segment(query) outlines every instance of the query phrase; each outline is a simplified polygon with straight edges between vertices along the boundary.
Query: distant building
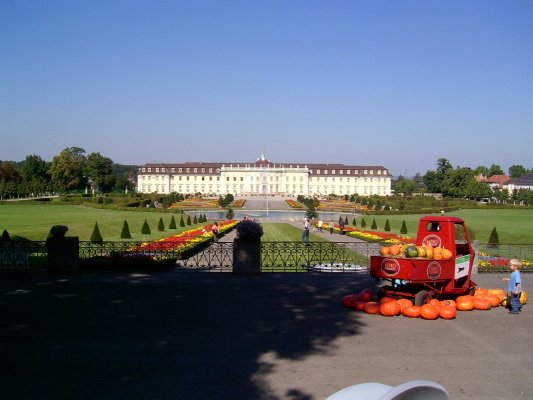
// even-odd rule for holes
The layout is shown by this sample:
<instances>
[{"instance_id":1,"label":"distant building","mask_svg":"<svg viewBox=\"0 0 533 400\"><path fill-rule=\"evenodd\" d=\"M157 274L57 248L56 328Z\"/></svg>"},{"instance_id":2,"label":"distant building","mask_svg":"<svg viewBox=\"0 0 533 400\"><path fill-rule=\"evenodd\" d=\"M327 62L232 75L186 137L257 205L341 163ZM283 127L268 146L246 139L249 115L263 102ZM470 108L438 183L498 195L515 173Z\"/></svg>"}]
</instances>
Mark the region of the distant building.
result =
<instances>
[{"instance_id":1,"label":"distant building","mask_svg":"<svg viewBox=\"0 0 533 400\"><path fill-rule=\"evenodd\" d=\"M510 179L504 183L503 188L508 190L511 195L515 190L517 191L521 189L533 190L533 174L528 174L518 178L514 178Z\"/></svg>"},{"instance_id":2,"label":"distant building","mask_svg":"<svg viewBox=\"0 0 533 400\"><path fill-rule=\"evenodd\" d=\"M488 184L493 190L499 188L499 189L503 189L505 183L511 179L509 176L505 175L493 175L493 176L483 179L482 181Z\"/></svg>"},{"instance_id":3,"label":"distant building","mask_svg":"<svg viewBox=\"0 0 533 400\"><path fill-rule=\"evenodd\" d=\"M262 156L253 163L235 163L189 162L178 164L166 164L148 163L139 168L137 179L137 191L143 193L172 193L214 195L224 195L229 193L235 196L260 195L303 196L350 195L354 194L365 195L378 195L387 196L391 194L391 175L384 166L356 166L340 164L286 163L274 163Z\"/></svg>"}]
</instances>

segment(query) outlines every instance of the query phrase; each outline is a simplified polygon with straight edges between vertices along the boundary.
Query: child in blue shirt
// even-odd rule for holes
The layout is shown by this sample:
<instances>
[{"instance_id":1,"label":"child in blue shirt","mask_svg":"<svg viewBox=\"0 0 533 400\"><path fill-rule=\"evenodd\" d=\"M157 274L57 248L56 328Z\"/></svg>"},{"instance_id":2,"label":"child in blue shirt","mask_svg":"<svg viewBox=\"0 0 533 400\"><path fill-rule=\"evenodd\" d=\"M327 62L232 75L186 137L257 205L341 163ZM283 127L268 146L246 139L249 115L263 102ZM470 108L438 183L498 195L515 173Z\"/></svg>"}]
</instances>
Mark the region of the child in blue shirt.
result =
<instances>
[{"instance_id":1,"label":"child in blue shirt","mask_svg":"<svg viewBox=\"0 0 533 400\"><path fill-rule=\"evenodd\" d=\"M509 282L508 289L511 295L511 307L510 314L518 314L521 309L520 297L523 289L522 284L521 277L519 269L522 265L521 261L516 259L512 259L509 263L509 267L512 271L509 278L503 278L503 281Z\"/></svg>"}]
</instances>

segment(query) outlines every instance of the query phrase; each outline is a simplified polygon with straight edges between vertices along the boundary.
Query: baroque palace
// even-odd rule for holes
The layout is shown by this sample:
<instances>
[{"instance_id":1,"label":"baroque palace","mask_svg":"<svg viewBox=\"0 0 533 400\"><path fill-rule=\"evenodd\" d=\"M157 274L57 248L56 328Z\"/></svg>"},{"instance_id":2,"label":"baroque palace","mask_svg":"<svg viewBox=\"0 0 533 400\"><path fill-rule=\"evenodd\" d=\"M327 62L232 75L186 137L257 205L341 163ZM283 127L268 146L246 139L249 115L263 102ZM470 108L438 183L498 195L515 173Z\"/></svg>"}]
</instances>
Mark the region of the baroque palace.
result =
<instances>
[{"instance_id":1,"label":"baroque palace","mask_svg":"<svg viewBox=\"0 0 533 400\"><path fill-rule=\"evenodd\" d=\"M347 195L357 194L362 195L391 195L391 176L388 170L381 166L357 166L338 164L280 163L273 163L262 155L255 163L231 163L189 162L178 164L162 164L152 163L141 166L138 171L137 190L142 193L172 193L213 195L218 196L230 193L235 196L261 196L270 195L294 197L300 195L308 196Z\"/></svg>"}]
</instances>

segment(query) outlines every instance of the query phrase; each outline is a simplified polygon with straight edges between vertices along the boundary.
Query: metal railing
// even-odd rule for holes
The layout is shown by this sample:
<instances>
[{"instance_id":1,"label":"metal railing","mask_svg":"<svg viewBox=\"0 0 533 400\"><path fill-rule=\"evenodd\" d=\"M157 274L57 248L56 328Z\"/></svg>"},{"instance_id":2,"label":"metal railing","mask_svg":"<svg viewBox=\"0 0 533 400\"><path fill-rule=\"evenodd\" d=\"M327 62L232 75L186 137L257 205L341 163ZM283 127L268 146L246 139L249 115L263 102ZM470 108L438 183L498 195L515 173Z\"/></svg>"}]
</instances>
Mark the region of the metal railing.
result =
<instances>
[{"instance_id":1,"label":"metal railing","mask_svg":"<svg viewBox=\"0 0 533 400\"><path fill-rule=\"evenodd\" d=\"M143 250L142 242L106 242L98 243L83 241L79 243L79 260L81 268L94 269L130 269L141 268L157 270L174 268L178 271L208 271L227 272L232 271L234 243L230 242L206 242L193 249L181 250L170 250L163 246L151 245L149 250ZM370 263L370 256L379 254L379 244L363 242L314 242L307 244L300 242L261 242L261 272L366 272ZM46 268L48 260L46 241L9 241L0 243L0 270L26 270ZM517 258L523 262L522 272L533 272L533 245L504 245L490 246L486 244L479 244L478 263L478 272L509 273L508 263L510 259Z\"/></svg>"}]
</instances>

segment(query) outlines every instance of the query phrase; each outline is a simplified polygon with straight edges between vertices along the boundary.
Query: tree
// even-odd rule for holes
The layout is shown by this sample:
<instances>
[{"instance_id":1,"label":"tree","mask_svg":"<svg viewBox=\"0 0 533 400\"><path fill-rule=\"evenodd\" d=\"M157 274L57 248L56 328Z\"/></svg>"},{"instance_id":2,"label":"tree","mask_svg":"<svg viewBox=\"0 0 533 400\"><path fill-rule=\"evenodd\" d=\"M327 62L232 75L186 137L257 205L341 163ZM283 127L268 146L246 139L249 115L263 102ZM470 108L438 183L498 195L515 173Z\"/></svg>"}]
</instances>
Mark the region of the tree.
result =
<instances>
[{"instance_id":1,"label":"tree","mask_svg":"<svg viewBox=\"0 0 533 400\"><path fill-rule=\"evenodd\" d=\"M503 202L509 198L509 192L506 190L498 188L494 188L496 189L493 189L493 197L499 202Z\"/></svg>"},{"instance_id":2,"label":"tree","mask_svg":"<svg viewBox=\"0 0 533 400\"><path fill-rule=\"evenodd\" d=\"M366 222L364 218L364 216L361 221L361 227L364 228L366 227Z\"/></svg>"},{"instance_id":3,"label":"tree","mask_svg":"<svg viewBox=\"0 0 533 400\"><path fill-rule=\"evenodd\" d=\"M122 230L120 236L123 239L131 239L131 234L129 228L128 222L125 219L123 225Z\"/></svg>"},{"instance_id":4,"label":"tree","mask_svg":"<svg viewBox=\"0 0 533 400\"><path fill-rule=\"evenodd\" d=\"M232 208L231 207L229 208L228 209L226 213L226 219L230 220L234 218L234 212Z\"/></svg>"},{"instance_id":5,"label":"tree","mask_svg":"<svg viewBox=\"0 0 533 400\"><path fill-rule=\"evenodd\" d=\"M84 173L91 181L95 183L99 190L106 192L110 191L114 187L115 179L113 173L113 162L110 158L102 156L99 152L93 152L88 155L84 167Z\"/></svg>"},{"instance_id":6,"label":"tree","mask_svg":"<svg viewBox=\"0 0 533 400\"><path fill-rule=\"evenodd\" d=\"M504 173L504 172L500 166L495 164L492 164L489 169L489 177L495 175L503 175Z\"/></svg>"},{"instance_id":7,"label":"tree","mask_svg":"<svg viewBox=\"0 0 533 400\"><path fill-rule=\"evenodd\" d=\"M437 171L427 171L423 178L424 183L428 191L434 193L438 193L442 192L442 183L444 179L449 172L453 170L451 163L445 158L439 158L437 161Z\"/></svg>"},{"instance_id":8,"label":"tree","mask_svg":"<svg viewBox=\"0 0 533 400\"><path fill-rule=\"evenodd\" d=\"M196 214L195 214L193 218L193 224L197 224L198 222L198 220Z\"/></svg>"},{"instance_id":9,"label":"tree","mask_svg":"<svg viewBox=\"0 0 533 400\"><path fill-rule=\"evenodd\" d=\"M498 247L499 245L499 237L495 226L491 232L488 243L489 247Z\"/></svg>"},{"instance_id":10,"label":"tree","mask_svg":"<svg viewBox=\"0 0 533 400\"><path fill-rule=\"evenodd\" d=\"M158 231L164 231L165 229L162 217L161 217L158 223L158 228L157 226Z\"/></svg>"},{"instance_id":11,"label":"tree","mask_svg":"<svg viewBox=\"0 0 533 400\"><path fill-rule=\"evenodd\" d=\"M354 216L352 223L353 226L356 226L357 225L356 220L356 219Z\"/></svg>"},{"instance_id":12,"label":"tree","mask_svg":"<svg viewBox=\"0 0 533 400\"><path fill-rule=\"evenodd\" d=\"M141 234L146 235L151 234L151 231L146 219L145 220L142 226L141 230Z\"/></svg>"},{"instance_id":13,"label":"tree","mask_svg":"<svg viewBox=\"0 0 533 400\"><path fill-rule=\"evenodd\" d=\"M415 181L406 179L402 176L400 176L395 182L393 186L393 189L395 193L402 193L408 196L410 196L414 193L418 191L418 186L416 182Z\"/></svg>"},{"instance_id":14,"label":"tree","mask_svg":"<svg viewBox=\"0 0 533 400\"><path fill-rule=\"evenodd\" d=\"M34 155L28 155L22 165L21 174L22 178L30 192L37 193L41 193L46 191L49 180L48 170L49 166L40 156Z\"/></svg>"},{"instance_id":15,"label":"tree","mask_svg":"<svg viewBox=\"0 0 533 400\"><path fill-rule=\"evenodd\" d=\"M180 221L179 225L181 226L179 227L185 227L185 223L183 215L182 214Z\"/></svg>"},{"instance_id":16,"label":"tree","mask_svg":"<svg viewBox=\"0 0 533 400\"><path fill-rule=\"evenodd\" d=\"M172 215L171 220L169 224L169 229L177 229L176 224L175 218L174 215Z\"/></svg>"},{"instance_id":17,"label":"tree","mask_svg":"<svg viewBox=\"0 0 533 400\"><path fill-rule=\"evenodd\" d=\"M509 167L509 174L511 178L519 178L527 174L527 169L521 165L511 165L513 166Z\"/></svg>"},{"instance_id":18,"label":"tree","mask_svg":"<svg viewBox=\"0 0 533 400\"><path fill-rule=\"evenodd\" d=\"M443 195L451 197L466 197L466 189L468 185L476 182L473 171L469 168L465 167L463 168L459 168L448 172L442 182L442 187L441 187Z\"/></svg>"},{"instance_id":19,"label":"tree","mask_svg":"<svg viewBox=\"0 0 533 400\"><path fill-rule=\"evenodd\" d=\"M465 190L465 197L472 199L476 199L478 200L484 198L491 198L493 195L492 189L484 182L481 182L474 180L467 183Z\"/></svg>"},{"instance_id":20,"label":"tree","mask_svg":"<svg viewBox=\"0 0 533 400\"><path fill-rule=\"evenodd\" d=\"M192 224L191 220L190 215L187 215L186 225L187 223L187 225L191 225Z\"/></svg>"},{"instance_id":21,"label":"tree","mask_svg":"<svg viewBox=\"0 0 533 400\"><path fill-rule=\"evenodd\" d=\"M401 230L400 228L400 233L405 235L405 234L409 233L408 232L405 221L404 219L402 222Z\"/></svg>"},{"instance_id":22,"label":"tree","mask_svg":"<svg viewBox=\"0 0 533 400\"><path fill-rule=\"evenodd\" d=\"M371 229L377 229L377 224L374 218L373 221L371 225Z\"/></svg>"},{"instance_id":23,"label":"tree","mask_svg":"<svg viewBox=\"0 0 533 400\"><path fill-rule=\"evenodd\" d=\"M83 175L83 169L85 161L84 149L77 147L63 149L59 155L54 157L49 172L52 183L59 191L84 188L86 181Z\"/></svg>"},{"instance_id":24,"label":"tree","mask_svg":"<svg viewBox=\"0 0 533 400\"><path fill-rule=\"evenodd\" d=\"M103 239L99 230L99 228L97 222L96 222L93 229L90 239L91 242L96 243L102 243L103 241Z\"/></svg>"},{"instance_id":25,"label":"tree","mask_svg":"<svg viewBox=\"0 0 533 400\"><path fill-rule=\"evenodd\" d=\"M390 225L389 219L386 219L385 225L384 228L385 231L388 232L391 230Z\"/></svg>"}]
</instances>

